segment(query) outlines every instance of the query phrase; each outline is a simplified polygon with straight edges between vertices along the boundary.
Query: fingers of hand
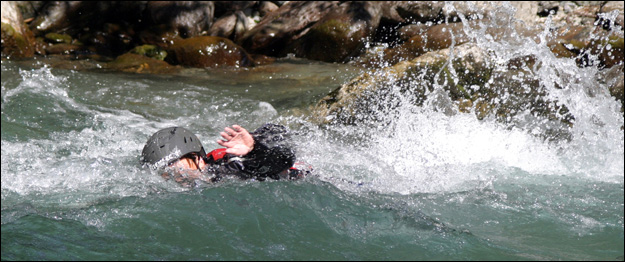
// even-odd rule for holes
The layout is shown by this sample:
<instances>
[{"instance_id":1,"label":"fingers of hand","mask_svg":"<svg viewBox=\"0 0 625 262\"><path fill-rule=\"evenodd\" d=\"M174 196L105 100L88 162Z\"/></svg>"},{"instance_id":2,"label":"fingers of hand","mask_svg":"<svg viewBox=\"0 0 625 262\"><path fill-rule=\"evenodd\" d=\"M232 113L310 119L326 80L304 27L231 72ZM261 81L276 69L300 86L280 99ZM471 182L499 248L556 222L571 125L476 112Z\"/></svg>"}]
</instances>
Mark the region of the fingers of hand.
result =
<instances>
[{"instance_id":1,"label":"fingers of hand","mask_svg":"<svg viewBox=\"0 0 625 262\"><path fill-rule=\"evenodd\" d=\"M240 132L246 132L246 130L240 126L238 125L233 125L232 127L235 131Z\"/></svg>"},{"instance_id":2,"label":"fingers of hand","mask_svg":"<svg viewBox=\"0 0 625 262\"><path fill-rule=\"evenodd\" d=\"M231 129L231 127L226 127L224 128L224 132L221 132L221 135L224 136L224 134L230 137L225 137L223 138L230 139L235 137L238 135L239 135L243 134L247 132L247 130L238 125L233 125Z\"/></svg>"},{"instance_id":3,"label":"fingers of hand","mask_svg":"<svg viewBox=\"0 0 625 262\"><path fill-rule=\"evenodd\" d=\"M230 147L232 146L230 142L222 140L217 140L217 143L222 146L226 147Z\"/></svg>"},{"instance_id":4,"label":"fingers of hand","mask_svg":"<svg viewBox=\"0 0 625 262\"><path fill-rule=\"evenodd\" d=\"M235 135L239 133L238 132L229 127L227 127L224 129L226 133L230 134L232 136L237 136Z\"/></svg>"},{"instance_id":5,"label":"fingers of hand","mask_svg":"<svg viewBox=\"0 0 625 262\"><path fill-rule=\"evenodd\" d=\"M220 135L227 141L231 140L233 137L234 136L230 134L225 132L220 132Z\"/></svg>"}]
</instances>

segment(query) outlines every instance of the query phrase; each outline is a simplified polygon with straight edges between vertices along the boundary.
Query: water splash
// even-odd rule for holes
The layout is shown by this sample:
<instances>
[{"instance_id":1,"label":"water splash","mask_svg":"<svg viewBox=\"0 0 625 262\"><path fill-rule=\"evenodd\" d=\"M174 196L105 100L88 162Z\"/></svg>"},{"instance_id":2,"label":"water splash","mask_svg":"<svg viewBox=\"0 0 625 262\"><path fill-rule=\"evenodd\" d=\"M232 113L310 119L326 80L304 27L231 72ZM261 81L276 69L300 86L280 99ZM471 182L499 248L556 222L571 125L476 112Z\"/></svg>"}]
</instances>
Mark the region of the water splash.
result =
<instances>
[{"instance_id":1,"label":"water splash","mask_svg":"<svg viewBox=\"0 0 625 262\"><path fill-rule=\"evenodd\" d=\"M341 164L322 163L335 171L324 175L325 180L334 181L345 189L360 190L365 187L376 192L406 194L461 191L487 187L495 180L521 174L559 176L568 176L584 180L623 183L624 152L623 119L619 103L609 95L606 85L598 81L600 69L596 66L579 67L575 58L557 58L549 48L548 42L555 37L550 17L546 18L538 35L528 35L518 30L528 30L522 22L515 18L515 9L507 3L498 8L493 8L489 19L471 23L463 14L459 14L470 44L474 44L488 54L487 64L493 67L493 71L505 74L510 71L510 64L521 62L518 66L521 70L512 78L522 89L541 88L546 94L545 98L555 101L555 106L565 106L574 117L572 127L559 123L567 115L556 115L556 121L546 116L536 115L529 106L502 122L493 117L478 119L474 113L461 113L451 107L452 101L442 87L449 83L432 83L433 87L422 106L417 106L406 91L426 81L425 75L419 75L407 83L384 75L390 95L384 96L373 116L366 116L361 119L375 119L350 127L328 127L329 131L324 138L333 137L332 143L358 136L365 146L343 143L337 144L347 149L337 151L328 144L317 155L336 154L340 156L331 158ZM451 81L459 82L453 62L456 46L449 49L450 56L445 66L451 74ZM508 103L517 99L514 91L505 90L498 103ZM567 134L568 139L544 140L554 130ZM447 3L448 10L455 10L453 3ZM496 84L494 76L485 85ZM383 69L371 74L386 74ZM490 28L502 29L491 34ZM327 143L316 139L315 145ZM397 109L388 110L389 105Z\"/></svg>"}]
</instances>

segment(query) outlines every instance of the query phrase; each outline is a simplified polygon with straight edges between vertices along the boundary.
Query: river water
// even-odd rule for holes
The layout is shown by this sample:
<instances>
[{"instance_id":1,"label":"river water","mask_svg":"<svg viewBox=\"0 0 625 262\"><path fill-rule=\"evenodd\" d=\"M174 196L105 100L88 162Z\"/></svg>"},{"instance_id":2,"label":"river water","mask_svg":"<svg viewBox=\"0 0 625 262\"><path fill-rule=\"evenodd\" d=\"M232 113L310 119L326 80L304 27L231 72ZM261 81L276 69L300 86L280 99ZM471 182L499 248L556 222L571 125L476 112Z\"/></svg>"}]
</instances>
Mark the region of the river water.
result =
<instances>
[{"instance_id":1,"label":"river water","mask_svg":"<svg viewBox=\"0 0 625 262\"><path fill-rule=\"evenodd\" d=\"M290 58L252 69L185 69L178 75L161 76L89 70L80 71L50 68L51 60L41 58L29 61L2 61L1 179L2 183L2 260L623 260L624 240L624 154L623 117L618 104L602 84L592 80L599 70L593 67L578 68L571 59L539 56L545 69L537 75L544 82L571 83L563 78L580 75L584 80L569 84L568 89L550 89L550 95L563 101L576 116L570 140L546 141L522 128L510 128L490 119L478 120L473 113L448 114L426 107L401 106L389 125L375 126L316 125L308 118L310 106L334 89L364 71L349 65L330 64ZM286 124L293 134L299 159L314 166L314 174L300 181L229 181L188 189L166 180L139 165L139 155L147 138L157 130L174 125L183 126L196 133L208 151L219 147L215 142L224 127L237 123L251 130L267 122ZM510 43L491 43L493 49L516 50L520 47ZM545 51L546 45L535 45L531 52ZM584 89L598 90L591 97Z\"/></svg>"}]
</instances>

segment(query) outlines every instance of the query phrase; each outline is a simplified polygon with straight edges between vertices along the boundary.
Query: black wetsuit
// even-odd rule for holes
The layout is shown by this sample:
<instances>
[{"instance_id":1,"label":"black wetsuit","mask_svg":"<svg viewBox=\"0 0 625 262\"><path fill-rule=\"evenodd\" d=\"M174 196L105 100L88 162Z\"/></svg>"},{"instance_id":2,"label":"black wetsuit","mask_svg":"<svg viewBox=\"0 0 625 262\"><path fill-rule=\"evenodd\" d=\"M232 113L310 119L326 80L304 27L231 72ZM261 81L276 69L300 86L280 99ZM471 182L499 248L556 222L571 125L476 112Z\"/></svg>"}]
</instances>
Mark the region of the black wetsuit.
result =
<instances>
[{"instance_id":1,"label":"black wetsuit","mask_svg":"<svg viewBox=\"0 0 625 262\"><path fill-rule=\"evenodd\" d=\"M290 142L289 134L284 126L273 124L266 124L250 133L254 140L254 147L251 152L241 157L225 153L225 148L216 149L206 154L204 160L210 166L204 172L215 174L214 180L218 180L225 175L235 175L242 179L254 179L262 181L267 178L278 179L296 179L309 173L313 170L305 164L299 163L296 167L296 157L295 152Z\"/></svg>"}]
</instances>

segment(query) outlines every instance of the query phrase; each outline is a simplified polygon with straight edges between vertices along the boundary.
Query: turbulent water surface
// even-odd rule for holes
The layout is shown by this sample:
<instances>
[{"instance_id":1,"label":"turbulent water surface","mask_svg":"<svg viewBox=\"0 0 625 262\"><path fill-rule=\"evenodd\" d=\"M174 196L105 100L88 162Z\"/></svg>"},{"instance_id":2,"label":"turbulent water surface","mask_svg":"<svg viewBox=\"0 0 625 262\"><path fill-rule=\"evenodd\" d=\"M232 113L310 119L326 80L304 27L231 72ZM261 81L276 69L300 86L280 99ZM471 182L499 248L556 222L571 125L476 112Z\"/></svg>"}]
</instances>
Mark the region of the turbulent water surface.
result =
<instances>
[{"instance_id":1,"label":"turbulent water surface","mask_svg":"<svg viewBox=\"0 0 625 262\"><path fill-rule=\"evenodd\" d=\"M564 89L549 89L551 96L565 103L577 118L568 139L547 142L526 128L511 128L491 119L478 120L472 113L445 114L428 106L401 105L389 125L319 126L308 121L309 107L335 88L363 72L351 66L285 59L271 65L248 69L188 69L176 76L164 76L51 69L46 58L32 61L2 61L1 167L2 171L2 260L477 260L623 260L624 240L624 154L623 117L617 102L603 85L593 80L598 68L578 68L571 59L561 59L540 54L544 68L537 76L544 83L571 83ZM215 141L224 127L236 123L253 130L267 121L287 125L294 135L298 158L314 166L314 175L298 181L247 181L229 180L188 190L139 166L139 155L148 137L161 128L178 125L194 131L209 151L218 147ZM506 52L520 52L513 43L500 43L491 47L505 58ZM545 44L526 49L535 54L547 50ZM586 81L561 81L572 76L581 76ZM586 90L597 90L589 97Z\"/></svg>"}]
</instances>

